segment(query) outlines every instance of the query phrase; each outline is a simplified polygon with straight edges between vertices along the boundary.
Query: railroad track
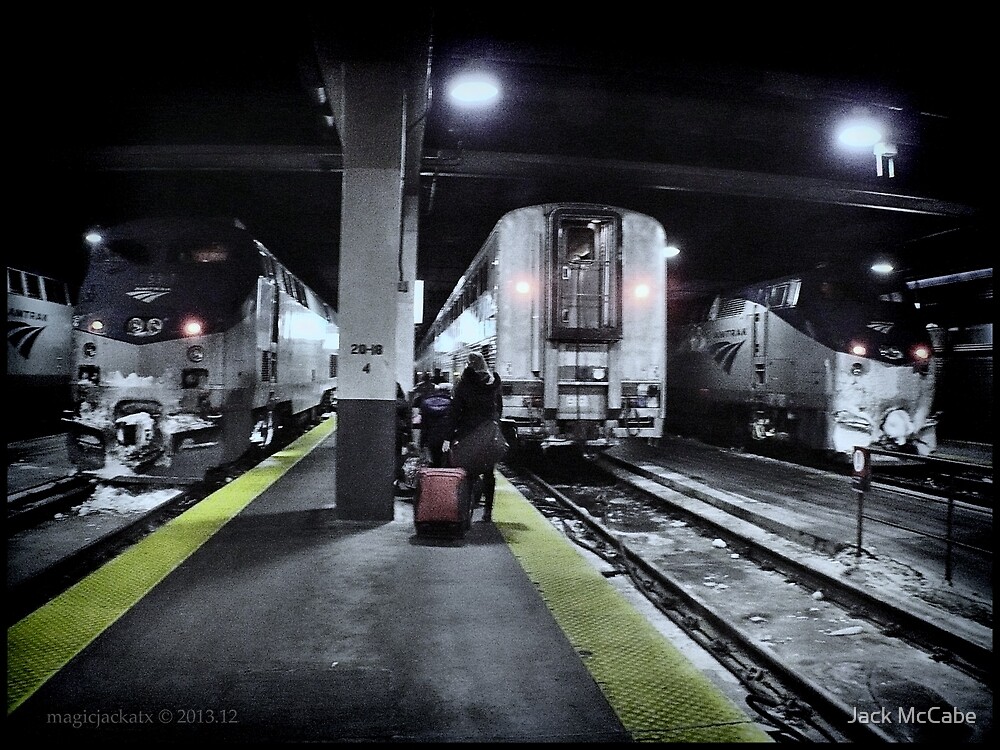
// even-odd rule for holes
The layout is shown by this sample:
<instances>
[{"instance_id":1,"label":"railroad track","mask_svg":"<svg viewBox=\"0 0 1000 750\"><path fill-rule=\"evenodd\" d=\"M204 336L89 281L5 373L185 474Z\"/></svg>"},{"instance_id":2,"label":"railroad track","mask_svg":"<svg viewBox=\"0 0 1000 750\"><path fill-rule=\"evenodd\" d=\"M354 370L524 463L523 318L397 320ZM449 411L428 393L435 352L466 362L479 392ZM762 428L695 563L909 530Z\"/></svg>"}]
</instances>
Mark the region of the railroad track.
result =
<instances>
[{"instance_id":1,"label":"railroad track","mask_svg":"<svg viewBox=\"0 0 1000 750\"><path fill-rule=\"evenodd\" d=\"M793 556L778 554L773 539L734 535L732 530L710 525L681 510L682 503L668 509L647 478L622 466L599 464L614 477L608 483L554 484L531 472L518 475L538 507L571 538L610 562L687 634L713 654L748 689L748 704L788 740L848 741L912 741L926 737L927 726L864 723L854 717L904 693L917 705L935 701L978 708L991 714L991 649L973 641L847 584L843 574L851 568L833 564L830 574L798 563ZM916 662L927 676L880 674L888 665L899 664L905 675ZM976 727L965 724L960 732L974 732ZM938 686L942 695L931 695Z\"/></svg>"}]
</instances>

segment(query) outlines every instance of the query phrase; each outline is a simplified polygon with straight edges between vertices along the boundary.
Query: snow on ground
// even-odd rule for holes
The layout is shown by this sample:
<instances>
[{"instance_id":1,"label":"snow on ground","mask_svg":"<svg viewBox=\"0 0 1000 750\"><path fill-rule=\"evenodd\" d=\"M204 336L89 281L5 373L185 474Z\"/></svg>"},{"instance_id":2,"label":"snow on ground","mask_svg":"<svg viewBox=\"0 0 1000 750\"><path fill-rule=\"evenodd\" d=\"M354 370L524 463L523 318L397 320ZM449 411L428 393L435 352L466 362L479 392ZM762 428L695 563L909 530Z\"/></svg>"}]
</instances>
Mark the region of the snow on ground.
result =
<instances>
[{"instance_id":1,"label":"snow on ground","mask_svg":"<svg viewBox=\"0 0 1000 750\"><path fill-rule=\"evenodd\" d=\"M179 494L181 490L173 489L163 489L138 493L134 493L121 488L106 486L99 486L91 499L84 503L76 509L77 514L82 516L97 513L118 513L125 514L152 510Z\"/></svg>"}]
</instances>

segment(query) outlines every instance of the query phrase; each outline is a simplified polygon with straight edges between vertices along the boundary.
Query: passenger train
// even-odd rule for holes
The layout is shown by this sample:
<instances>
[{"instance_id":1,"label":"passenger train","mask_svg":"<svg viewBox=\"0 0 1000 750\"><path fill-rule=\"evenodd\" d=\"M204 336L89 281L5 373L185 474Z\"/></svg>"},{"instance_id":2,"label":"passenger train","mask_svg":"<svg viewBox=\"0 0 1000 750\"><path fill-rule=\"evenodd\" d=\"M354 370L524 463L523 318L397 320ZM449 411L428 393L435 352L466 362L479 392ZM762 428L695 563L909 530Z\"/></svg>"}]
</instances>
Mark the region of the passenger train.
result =
<instances>
[{"instance_id":1,"label":"passenger train","mask_svg":"<svg viewBox=\"0 0 1000 750\"><path fill-rule=\"evenodd\" d=\"M12 419L7 420L8 437L26 438L59 430L62 412L70 406L70 345L72 328L73 300L71 288L66 281L15 268L7 267L7 392Z\"/></svg>"},{"instance_id":2,"label":"passenger train","mask_svg":"<svg viewBox=\"0 0 1000 750\"><path fill-rule=\"evenodd\" d=\"M603 205L555 202L510 211L499 220L416 349L415 368L439 381L455 381L464 369L469 351L482 351L502 380L504 431L515 447L569 445L592 451L603 449L625 436L661 437L665 405L665 230L657 220L634 211Z\"/></svg>"},{"instance_id":3,"label":"passenger train","mask_svg":"<svg viewBox=\"0 0 1000 750\"><path fill-rule=\"evenodd\" d=\"M671 429L741 446L777 441L834 456L848 456L855 447L879 447L926 455L936 450L935 374L931 336L907 286L900 281L875 279L870 273L822 266L803 273L755 283L714 297L672 332L669 356L669 400Z\"/></svg>"},{"instance_id":4,"label":"passenger train","mask_svg":"<svg viewBox=\"0 0 1000 750\"><path fill-rule=\"evenodd\" d=\"M335 404L338 334L336 313L246 230L238 221L175 219L139 219L88 234L90 259L79 294L72 335L73 413L67 418L70 459L81 469L105 477L142 475L198 480L212 469L231 463L253 448L270 446L277 431L297 421L317 420Z\"/></svg>"}]
</instances>

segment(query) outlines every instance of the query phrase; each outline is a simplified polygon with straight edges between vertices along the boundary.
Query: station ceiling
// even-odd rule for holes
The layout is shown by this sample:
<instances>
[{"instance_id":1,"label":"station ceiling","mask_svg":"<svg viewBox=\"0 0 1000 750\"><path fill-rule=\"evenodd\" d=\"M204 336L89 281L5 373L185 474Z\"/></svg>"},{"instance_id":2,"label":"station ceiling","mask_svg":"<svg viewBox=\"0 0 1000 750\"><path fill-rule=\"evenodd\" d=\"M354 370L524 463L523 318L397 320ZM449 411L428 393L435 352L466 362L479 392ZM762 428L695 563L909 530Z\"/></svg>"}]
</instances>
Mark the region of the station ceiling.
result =
<instances>
[{"instance_id":1,"label":"station ceiling","mask_svg":"<svg viewBox=\"0 0 1000 750\"><path fill-rule=\"evenodd\" d=\"M62 31L46 37L38 56L46 61L27 74L22 124L34 152L32 200L40 202L42 249L21 264L72 277L81 267L84 229L152 213L233 215L322 296L337 305L342 147L331 113L328 84L343 60L403 60L420 119L418 277L425 282L425 321L429 324L498 219L512 208L551 201L581 200L638 209L659 219L682 254L670 262L670 287L676 293L763 279L815 265L888 257L911 279L992 267L983 227L985 46L978 46L976 20L965 16L955 28L936 18L919 34L896 34L855 23L850 38L832 28L828 42L787 29L748 34L740 43L706 25L665 24L636 13L553 14L541 22L525 11L503 21L467 11L417 6L410 10L342 16L272 8L258 17L213 20L159 14L131 22L62 14ZM487 66L502 83L500 101L479 111L458 111L444 97L447 77L473 63ZM835 141L838 122L861 111L884 122L896 156L879 177L873 150L849 152ZM951 32L963 35L950 54L934 52Z\"/></svg>"}]
</instances>

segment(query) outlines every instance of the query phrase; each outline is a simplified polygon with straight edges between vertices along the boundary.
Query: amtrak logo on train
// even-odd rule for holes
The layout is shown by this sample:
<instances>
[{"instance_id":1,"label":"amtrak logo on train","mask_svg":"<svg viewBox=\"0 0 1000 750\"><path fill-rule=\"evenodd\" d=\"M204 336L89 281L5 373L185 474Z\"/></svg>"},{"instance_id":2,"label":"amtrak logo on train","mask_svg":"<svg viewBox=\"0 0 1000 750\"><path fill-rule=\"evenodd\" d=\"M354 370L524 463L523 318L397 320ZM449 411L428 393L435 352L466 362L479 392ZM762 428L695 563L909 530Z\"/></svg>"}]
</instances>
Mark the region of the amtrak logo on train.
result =
<instances>
[{"instance_id":1,"label":"amtrak logo on train","mask_svg":"<svg viewBox=\"0 0 1000 750\"><path fill-rule=\"evenodd\" d=\"M736 342L723 341L714 343L709 346L709 350L714 360L722 367L723 371L729 374L732 368L734 360L746 339Z\"/></svg>"},{"instance_id":2,"label":"amtrak logo on train","mask_svg":"<svg viewBox=\"0 0 1000 750\"><path fill-rule=\"evenodd\" d=\"M125 294L138 301L146 303L151 303L172 292L171 288L157 287L139 287Z\"/></svg>"},{"instance_id":3,"label":"amtrak logo on train","mask_svg":"<svg viewBox=\"0 0 1000 750\"><path fill-rule=\"evenodd\" d=\"M45 330L46 326L36 326L16 321L8 321L7 328L7 339L9 343L18 353L23 359L29 359L33 345L41 334Z\"/></svg>"}]
</instances>

